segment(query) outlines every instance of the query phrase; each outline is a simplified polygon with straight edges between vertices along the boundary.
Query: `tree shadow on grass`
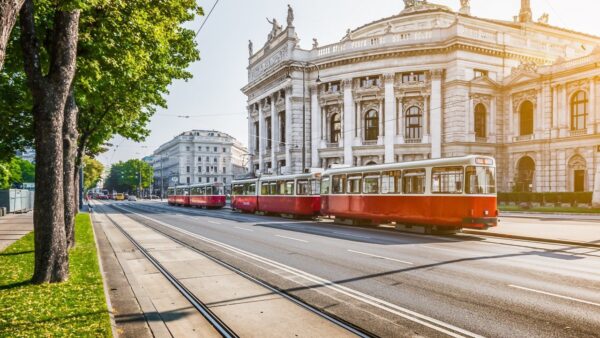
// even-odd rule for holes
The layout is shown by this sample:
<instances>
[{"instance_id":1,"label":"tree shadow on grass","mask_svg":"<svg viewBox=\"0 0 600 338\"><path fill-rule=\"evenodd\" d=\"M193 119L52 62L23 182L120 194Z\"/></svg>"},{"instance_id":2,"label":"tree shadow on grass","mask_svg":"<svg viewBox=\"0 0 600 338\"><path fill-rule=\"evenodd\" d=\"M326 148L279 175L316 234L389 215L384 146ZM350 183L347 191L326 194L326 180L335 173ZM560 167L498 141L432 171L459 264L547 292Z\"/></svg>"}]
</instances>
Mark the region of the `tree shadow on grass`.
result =
<instances>
[{"instance_id":1,"label":"tree shadow on grass","mask_svg":"<svg viewBox=\"0 0 600 338\"><path fill-rule=\"evenodd\" d=\"M5 290L9 290L11 289L20 287L30 285L32 284L30 280L25 280L27 281L23 281L9 284L4 285L0 285L0 291Z\"/></svg>"},{"instance_id":2,"label":"tree shadow on grass","mask_svg":"<svg viewBox=\"0 0 600 338\"><path fill-rule=\"evenodd\" d=\"M34 253L34 251L32 250L28 251L14 252L2 252L0 253L0 257L5 256L13 256L29 254Z\"/></svg>"}]
</instances>

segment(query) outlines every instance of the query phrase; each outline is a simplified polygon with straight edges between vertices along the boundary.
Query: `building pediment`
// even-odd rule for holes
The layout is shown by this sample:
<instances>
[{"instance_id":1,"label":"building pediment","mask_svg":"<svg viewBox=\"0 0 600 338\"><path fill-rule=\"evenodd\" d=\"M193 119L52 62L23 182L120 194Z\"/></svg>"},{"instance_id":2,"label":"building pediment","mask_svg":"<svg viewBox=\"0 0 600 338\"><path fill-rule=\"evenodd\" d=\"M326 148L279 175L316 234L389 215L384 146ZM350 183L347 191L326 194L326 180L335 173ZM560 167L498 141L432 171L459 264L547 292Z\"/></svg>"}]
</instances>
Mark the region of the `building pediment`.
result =
<instances>
[{"instance_id":1,"label":"building pediment","mask_svg":"<svg viewBox=\"0 0 600 338\"><path fill-rule=\"evenodd\" d=\"M535 72L526 70L518 70L505 79L504 84L504 85L508 86L515 85L534 80L532 81L538 80L541 76L541 75Z\"/></svg>"},{"instance_id":2,"label":"building pediment","mask_svg":"<svg viewBox=\"0 0 600 338\"><path fill-rule=\"evenodd\" d=\"M500 87L500 84L487 76L482 76L474 79L470 82L472 88L473 87L489 87L496 88Z\"/></svg>"}]
</instances>

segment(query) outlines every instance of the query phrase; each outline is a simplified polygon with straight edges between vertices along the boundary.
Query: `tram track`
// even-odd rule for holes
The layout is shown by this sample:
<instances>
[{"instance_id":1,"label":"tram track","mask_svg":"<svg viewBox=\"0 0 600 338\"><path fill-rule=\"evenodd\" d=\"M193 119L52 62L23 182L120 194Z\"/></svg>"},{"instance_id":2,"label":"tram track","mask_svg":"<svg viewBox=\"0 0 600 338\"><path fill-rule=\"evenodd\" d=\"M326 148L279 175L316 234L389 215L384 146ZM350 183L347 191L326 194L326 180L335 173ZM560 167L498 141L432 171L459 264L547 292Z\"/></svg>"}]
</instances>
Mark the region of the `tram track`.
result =
<instances>
[{"instance_id":1,"label":"tram track","mask_svg":"<svg viewBox=\"0 0 600 338\"><path fill-rule=\"evenodd\" d=\"M226 262L209 255L189 244L153 226L134 220L144 226L162 235L176 243L198 254L243 277L265 288L275 294L279 295L295 304L359 337L374 337L374 335L365 331L342 319L326 313L294 296L272 286L256 278ZM105 213L104 214L119 231L158 269L190 303L195 308L199 311L202 316L207 319L214 328L224 337L240 337L217 316L200 300L191 292L137 241L111 217ZM122 206L108 205L104 203L103 207L109 207L120 212L124 215L132 219L129 215L125 213L128 210Z\"/></svg>"}]
</instances>

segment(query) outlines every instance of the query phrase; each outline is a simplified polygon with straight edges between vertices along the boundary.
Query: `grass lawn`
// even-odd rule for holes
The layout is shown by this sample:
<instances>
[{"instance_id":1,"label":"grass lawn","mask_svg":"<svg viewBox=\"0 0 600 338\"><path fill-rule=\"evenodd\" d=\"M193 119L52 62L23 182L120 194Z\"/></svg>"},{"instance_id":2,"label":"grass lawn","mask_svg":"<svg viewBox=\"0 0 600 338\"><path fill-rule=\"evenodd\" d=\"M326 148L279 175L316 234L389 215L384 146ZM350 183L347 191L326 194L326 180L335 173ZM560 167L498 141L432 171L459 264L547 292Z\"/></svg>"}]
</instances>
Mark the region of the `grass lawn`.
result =
<instances>
[{"instance_id":1,"label":"grass lawn","mask_svg":"<svg viewBox=\"0 0 600 338\"><path fill-rule=\"evenodd\" d=\"M108 337L112 335L108 311L104 295L103 286L89 214L83 213L76 217L76 247L70 251L70 278L66 283L47 285L34 285L29 283L34 267L34 251L33 232L27 235L0 253L0 337L12 337L67 336L82 337L97 336Z\"/></svg>"},{"instance_id":2,"label":"grass lawn","mask_svg":"<svg viewBox=\"0 0 600 338\"><path fill-rule=\"evenodd\" d=\"M502 205L498 207L500 211L511 212L531 212L554 213L573 213L600 214L600 209L595 209L572 207L533 207L529 209L523 209L518 206L514 205L510 206L511 205Z\"/></svg>"}]
</instances>

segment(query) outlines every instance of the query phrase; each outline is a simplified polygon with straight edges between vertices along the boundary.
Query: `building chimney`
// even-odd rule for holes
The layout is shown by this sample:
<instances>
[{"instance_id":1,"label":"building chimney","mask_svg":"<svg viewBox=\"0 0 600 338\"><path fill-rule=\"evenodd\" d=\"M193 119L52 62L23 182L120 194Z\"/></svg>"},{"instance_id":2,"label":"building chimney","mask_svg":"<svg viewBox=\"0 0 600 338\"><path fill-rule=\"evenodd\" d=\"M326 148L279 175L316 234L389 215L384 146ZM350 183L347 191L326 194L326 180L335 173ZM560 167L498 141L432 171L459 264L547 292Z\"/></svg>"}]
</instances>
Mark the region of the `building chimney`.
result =
<instances>
[{"instance_id":1,"label":"building chimney","mask_svg":"<svg viewBox=\"0 0 600 338\"><path fill-rule=\"evenodd\" d=\"M521 23L525 23L532 22L532 13L530 4L530 0L521 0L521 7L519 15L519 20Z\"/></svg>"}]
</instances>

